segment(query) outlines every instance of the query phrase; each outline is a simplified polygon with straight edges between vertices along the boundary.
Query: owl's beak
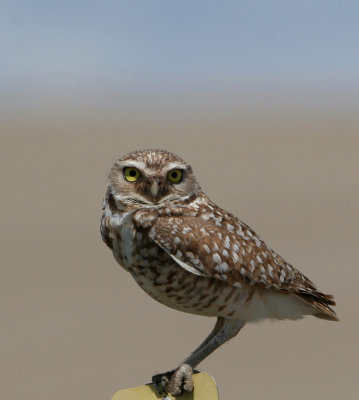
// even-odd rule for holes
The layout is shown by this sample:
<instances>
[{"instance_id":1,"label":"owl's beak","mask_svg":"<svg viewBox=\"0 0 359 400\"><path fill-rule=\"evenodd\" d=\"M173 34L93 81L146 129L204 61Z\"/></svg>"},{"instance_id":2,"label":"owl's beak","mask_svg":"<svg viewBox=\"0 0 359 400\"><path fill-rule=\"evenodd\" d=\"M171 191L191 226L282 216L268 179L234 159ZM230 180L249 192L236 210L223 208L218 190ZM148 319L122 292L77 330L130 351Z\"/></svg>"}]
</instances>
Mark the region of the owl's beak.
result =
<instances>
[{"instance_id":1,"label":"owl's beak","mask_svg":"<svg viewBox=\"0 0 359 400\"><path fill-rule=\"evenodd\" d=\"M158 197L159 191L159 185L157 180L154 180L151 186L150 185L150 190L151 194L154 198Z\"/></svg>"}]
</instances>

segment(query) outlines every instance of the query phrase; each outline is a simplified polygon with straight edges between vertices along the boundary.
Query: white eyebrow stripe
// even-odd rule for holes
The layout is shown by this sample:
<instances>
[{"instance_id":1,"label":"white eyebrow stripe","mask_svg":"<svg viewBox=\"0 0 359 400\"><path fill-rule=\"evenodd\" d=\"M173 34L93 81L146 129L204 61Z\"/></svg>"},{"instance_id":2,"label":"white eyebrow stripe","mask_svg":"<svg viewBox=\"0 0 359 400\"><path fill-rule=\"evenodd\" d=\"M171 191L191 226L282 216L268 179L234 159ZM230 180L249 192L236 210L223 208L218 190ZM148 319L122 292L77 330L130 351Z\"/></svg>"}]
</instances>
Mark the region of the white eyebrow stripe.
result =
<instances>
[{"instance_id":1,"label":"white eyebrow stripe","mask_svg":"<svg viewBox=\"0 0 359 400\"><path fill-rule=\"evenodd\" d=\"M143 162L134 160L130 160L128 161L124 161L118 162L118 165L121 167L135 167L142 170L145 168L145 164Z\"/></svg>"},{"instance_id":2,"label":"white eyebrow stripe","mask_svg":"<svg viewBox=\"0 0 359 400\"><path fill-rule=\"evenodd\" d=\"M177 162L172 162L170 163L166 166L166 171L169 171L173 169L186 169L188 165Z\"/></svg>"}]
</instances>

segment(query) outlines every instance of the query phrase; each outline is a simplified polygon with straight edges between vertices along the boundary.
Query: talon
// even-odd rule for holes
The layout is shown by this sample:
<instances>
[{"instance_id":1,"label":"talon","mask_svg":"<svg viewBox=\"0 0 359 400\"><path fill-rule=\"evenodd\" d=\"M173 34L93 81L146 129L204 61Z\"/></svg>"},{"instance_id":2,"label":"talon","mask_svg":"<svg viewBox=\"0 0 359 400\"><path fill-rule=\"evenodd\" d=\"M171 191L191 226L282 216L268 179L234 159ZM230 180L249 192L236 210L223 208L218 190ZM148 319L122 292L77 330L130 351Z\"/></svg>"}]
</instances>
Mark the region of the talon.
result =
<instances>
[{"instance_id":1,"label":"talon","mask_svg":"<svg viewBox=\"0 0 359 400\"><path fill-rule=\"evenodd\" d=\"M180 396L183 391L193 392L193 385L192 376L193 370L191 366L187 364L182 364L174 373L171 378L168 384L168 389L169 393L173 396Z\"/></svg>"},{"instance_id":2,"label":"talon","mask_svg":"<svg viewBox=\"0 0 359 400\"><path fill-rule=\"evenodd\" d=\"M193 370L191 366L187 364L182 364L177 370L173 370L162 374L157 374L152 377L152 381L155 387L160 395L166 394L170 394L175 397L181 395L184 391L189 392L193 392L193 382L192 378Z\"/></svg>"}]
</instances>

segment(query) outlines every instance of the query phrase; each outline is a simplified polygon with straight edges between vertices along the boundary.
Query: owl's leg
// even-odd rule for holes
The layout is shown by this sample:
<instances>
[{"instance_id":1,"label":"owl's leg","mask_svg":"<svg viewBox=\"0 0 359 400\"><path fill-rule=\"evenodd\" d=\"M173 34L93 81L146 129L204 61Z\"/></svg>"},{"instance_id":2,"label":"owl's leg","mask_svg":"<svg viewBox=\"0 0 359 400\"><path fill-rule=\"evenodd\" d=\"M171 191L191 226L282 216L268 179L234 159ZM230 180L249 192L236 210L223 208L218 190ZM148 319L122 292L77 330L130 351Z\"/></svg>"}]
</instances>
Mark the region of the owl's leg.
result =
<instances>
[{"instance_id":1,"label":"owl's leg","mask_svg":"<svg viewBox=\"0 0 359 400\"><path fill-rule=\"evenodd\" d=\"M225 322L225 319L221 317L217 317L217 320L215 325L210 333L206 338L195 351L197 351L208 343L213 337L217 335L218 332L222 329Z\"/></svg>"},{"instance_id":2,"label":"owl's leg","mask_svg":"<svg viewBox=\"0 0 359 400\"><path fill-rule=\"evenodd\" d=\"M237 335L237 334L244 325L244 322L240 321L234 321L218 317L217 322L213 330L209 336L205 340L184 362L184 364L188 364L193 368L203 361L203 360L220 346L232 338Z\"/></svg>"},{"instance_id":3,"label":"owl's leg","mask_svg":"<svg viewBox=\"0 0 359 400\"><path fill-rule=\"evenodd\" d=\"M165 373L155 375L152 377L152 381L159 391L161 393L165 393L169 390L168 386L171 379L176 374L176 387L183 387L184 390L189 391L193 391L192 375L193 371L192 367L185 362L176 370L172 370ZM209 343L212 339L222 328L226 319L219 317L218 316L215 326L207 337L200 345L196 350L197 352L203 347ZM186 386L184 381L186 381ZM170 393L174 395L171 391Z\"/></svg>"},{"instance_id":4,"label":"owl's leg","mask_svg":"<svg viewBox=\"0 0 359 400\"><path fill-rule=\"evenodd\" d=\"M160 392L168 392L174 396L179 396L184 391L193 391L193 383L192 378L193 368L196 366L221 345L235 336L244 325L244 323L240 321L232 321L219 317L218 317L215 326L209 335L195 351L188 357L186 359L182 365L174 371L171 371L167 373L155 375L152 379L153 382Z\"/></svg>"}]
</instances>

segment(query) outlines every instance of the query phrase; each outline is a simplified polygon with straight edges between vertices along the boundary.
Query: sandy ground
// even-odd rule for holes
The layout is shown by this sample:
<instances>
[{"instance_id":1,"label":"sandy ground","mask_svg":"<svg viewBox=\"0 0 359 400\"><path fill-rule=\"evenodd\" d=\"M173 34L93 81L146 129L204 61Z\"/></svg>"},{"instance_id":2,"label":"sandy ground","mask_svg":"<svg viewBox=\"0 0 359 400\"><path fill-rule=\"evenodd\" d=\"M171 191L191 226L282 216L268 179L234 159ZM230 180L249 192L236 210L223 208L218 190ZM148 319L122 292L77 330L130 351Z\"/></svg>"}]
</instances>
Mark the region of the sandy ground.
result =
<instances>
[{"instance_id":1,"label":"sandy ground","mask_svg":"<svg viewBox=\"0 0 359 400\"><path fill-rule=\"evenodd\" d=\"M8 400L68 400L72 399L107 400L117 390L146 383L152 375L174 367L201 342L214 324L214 320L177 312L156 303L137 287L131 276L119 267L100 238L99 222L107 172L116 158L134 149L160 147L177 153L191 163L204 190L221 206L231 211L254 228L272 247L311 278L324 291L335 295L340 323L332 323L308 317L298 322L266 322L246 326L238 336L218 350L199 366L215 377L222 399L355 399L358 393L359 321L358 314L359 160L359 121L356 115L334 106L322 110L257 107L217 109L213 103L209 108L179 110L157 107L136 109L87 104L81 110L70 104L61 108L40 106L7 109L2 117L1 138L1 215L0 365L1 371L0 398Z\"/></svg>"}]
</instances>

